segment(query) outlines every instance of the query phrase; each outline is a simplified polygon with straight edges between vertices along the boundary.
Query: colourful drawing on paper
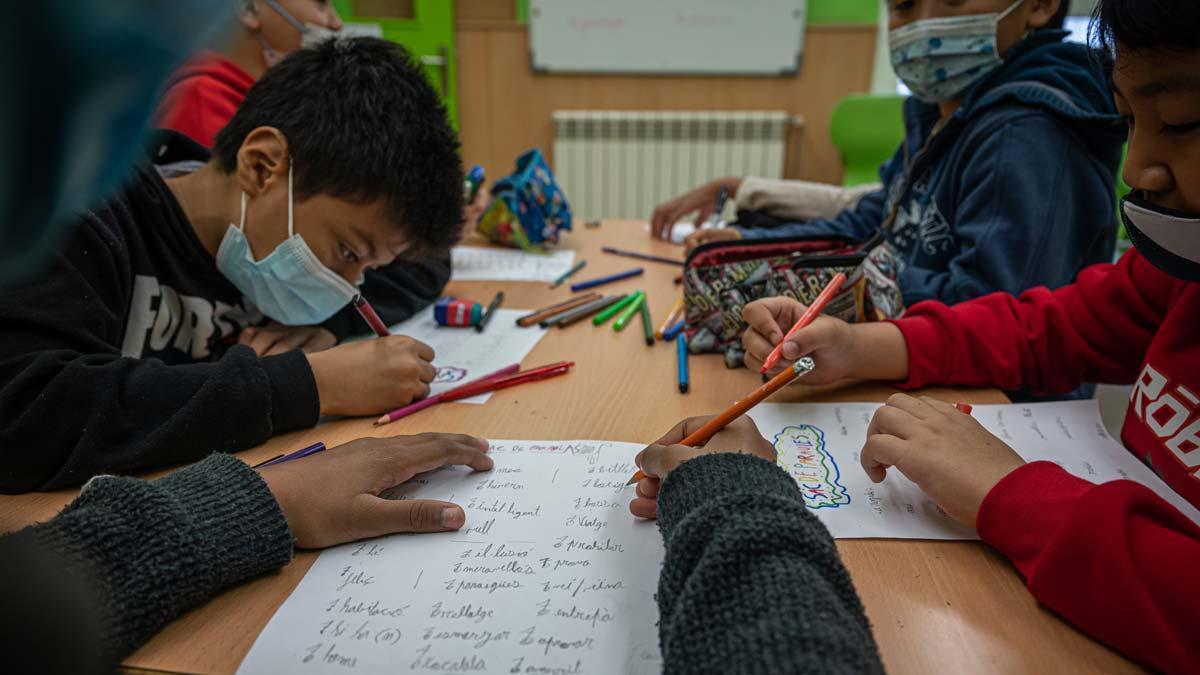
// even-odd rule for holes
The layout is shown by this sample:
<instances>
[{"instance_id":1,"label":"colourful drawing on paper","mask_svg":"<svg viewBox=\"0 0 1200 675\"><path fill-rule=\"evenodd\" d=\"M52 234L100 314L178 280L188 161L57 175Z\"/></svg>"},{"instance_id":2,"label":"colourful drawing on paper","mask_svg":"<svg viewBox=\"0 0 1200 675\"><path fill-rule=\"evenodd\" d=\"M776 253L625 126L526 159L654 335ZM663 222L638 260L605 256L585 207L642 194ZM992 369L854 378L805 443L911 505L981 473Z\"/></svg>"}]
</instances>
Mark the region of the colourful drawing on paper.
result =
<instances>
[{"instance_id":1,"label":"colourful drawing on paper","mask_svg":"<svg viewBox=\"0 0 1200 675\"><path fill-rule=\"evenodd\" d=\"M437 367L434 384L443 384L454 383L464 380L467 374L467 370L462 368L452 367Z\"/></svg>"},{"instance_id":2,"label":"colourful drawing on paper","mask_svg":"<svg viewBox=\"0 0 1200 675\"><path fill-rule=\"evenodd\" d=\"M840 470L835 460L827 450L824 431L814 425L802 424L786 427L774 437L774 445L778 454L778 462L796 481L800 488L807 507L812 509L836 508L850 503L851 499L846 487L841 484Z\"/></svg>"}]
</instances>

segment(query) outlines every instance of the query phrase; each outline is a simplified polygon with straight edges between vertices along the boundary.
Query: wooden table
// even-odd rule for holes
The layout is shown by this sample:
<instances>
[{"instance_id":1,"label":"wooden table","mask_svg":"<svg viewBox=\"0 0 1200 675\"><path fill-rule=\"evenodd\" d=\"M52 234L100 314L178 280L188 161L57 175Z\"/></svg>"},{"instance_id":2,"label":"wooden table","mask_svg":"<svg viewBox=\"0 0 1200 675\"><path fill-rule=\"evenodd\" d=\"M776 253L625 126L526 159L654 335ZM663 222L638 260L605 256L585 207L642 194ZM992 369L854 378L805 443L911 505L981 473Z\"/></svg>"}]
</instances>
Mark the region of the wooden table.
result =
<instances>
[{"instance_id":1,"label":"wooden table","mask_svg":"<svg viewBox=\"0 0 1200 675\"><path fill-rule=\"evenodd\" d=\"M1015 570L1005 559L981 543L898 540L845 540L837 543L862 597L889 673L1138 672L1136 666L1067 625L1032 599ZM570 376L499 392L485 405L445 404L376 430L368 419L345 419L279 437L240 456L250 464L321 439L331 446L364 436L451 431L499 439L602 439L648 443L685 416L719 411L760 381L748 370L727 370L720 355L691 358L692 392L677 394L673 346L645 347L638 325L618 333L583 322L564 330L552 329L523 362L528 366L569 359L578 363ZM125 661L127 669L195 673L233 673L266 623L314 562L316 552L302 552L282 571L237 586L176 620ZM598 229L581 227L566 240L589 264L577 278L588 278L643 265L645 276L605 287L608 292L646 288L655 321L660 321L680 291L672 282L679 269L600 253L604 244L681 256L679 248L650 240L641 223L607 221ZM486 302L496 288L505 291L507 308L539 308L570 296L569 289L548 290L548 283L452 282L449 292ZM74 490L0 498L0 532L49 517L74 497ZM886 386L862 384L857 386L813 388L797 386L778 394L772 401L882 401L895 390ZM1003 403L1008 401L998 390L932 390L925 392L948 401Z\"/></svg>"}]
</instances>

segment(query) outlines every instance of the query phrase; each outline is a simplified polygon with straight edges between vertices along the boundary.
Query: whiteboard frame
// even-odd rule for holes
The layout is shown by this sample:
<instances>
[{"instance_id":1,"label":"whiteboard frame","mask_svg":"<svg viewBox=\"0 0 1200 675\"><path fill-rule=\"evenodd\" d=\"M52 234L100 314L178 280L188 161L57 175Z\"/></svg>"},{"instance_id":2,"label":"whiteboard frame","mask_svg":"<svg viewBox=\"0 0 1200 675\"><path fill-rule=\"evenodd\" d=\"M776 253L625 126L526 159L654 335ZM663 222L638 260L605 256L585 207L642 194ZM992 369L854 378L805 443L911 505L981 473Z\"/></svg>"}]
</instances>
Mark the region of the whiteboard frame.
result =
<instances>
[{"instance_id":1,"label":"whiteboard frame","mask_svg":"<svg viewBox=\"0 0 1200 675\"><path fill-rule=\"evenodd\" d=\"M546 36L554 33L562 25L545 23L560 16L564 6L573 2L591 9L618 4L623 0L530 0L528 40L530 68L536 74L557 75L652 75L687 76L741 76L768 77L791 76L797 74L802 66L807 24L807 0L749 0L756 4L773 3L779 5L779 10L788 12L796 23L795 43L786 47L790 55L786 63L778 58L770 63L751 66L729 66L706 64L691 66L683 63L654 64L645 62L628 64L596 63L554 63L554 50L569 48L561 45L550 48L551 57L547 58L545 45L552 44ZM651 2L662 5L673 3L692 9L697 0L640 0L641 3ZM721 48L710 52L724 54L736 47L728 42L715 42ZM745 7L738 2L725 0L719 4L725 7ZM701 41L687 41L688 44L714 44L714 40ZM552 14L543 14L544 9Z\"/></svg>"}]
</instances>

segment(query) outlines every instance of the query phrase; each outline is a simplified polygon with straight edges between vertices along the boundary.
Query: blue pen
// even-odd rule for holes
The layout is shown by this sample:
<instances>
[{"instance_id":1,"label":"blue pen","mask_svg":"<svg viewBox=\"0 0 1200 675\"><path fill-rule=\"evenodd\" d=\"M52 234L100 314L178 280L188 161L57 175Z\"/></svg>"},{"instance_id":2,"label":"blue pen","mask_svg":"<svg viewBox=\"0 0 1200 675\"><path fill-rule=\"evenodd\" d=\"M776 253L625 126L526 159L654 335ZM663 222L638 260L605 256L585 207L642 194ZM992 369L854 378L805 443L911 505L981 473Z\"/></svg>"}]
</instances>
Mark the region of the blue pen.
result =
<instances>
[{"instance_id":1,"label":"blue pen","mask_svg":"<svg viewBox=\"0 0 1200 675\"><path fill-rule=\"evenodd\" d=\"M683 330L685 326L685 320L680 320L668 328L663 334L663 340L668 342L674 340Z\"/></svg>"},{"instance_id":2,"label":"blue pen","mask_svg":"<svg viewBox=\"0 0 1200 675\"><path fill-rule=\"evenodd\" d=\"M575 292L622 280L640 275L644 272L643 268L635 268L624 272L576 283L571 286L571 291Z\"/></svg>"},{"instance_id":3,"label":"blue pen","mask_svg":"<svg viewBox=\"0 0 1200 675\"><path fill-rule=\"evenodd\" d=\"M678 367L677 365L678 379L678 386L680 393L687 393L689 389L688 354L688 350L686 336L681 333L676 338Z\"/></svg>"},{"instance_id":4,"label":"blue pen","mask_svg":"<svg viewBox=\"0 0 1200 675\"><path fill-rule=\"evenodd\" d=\"M323 442L318 442L300 450L273 458L257 465L251 468L261 468L301 458L324 451L327 448Z\"/></svg>"}]
</instances>

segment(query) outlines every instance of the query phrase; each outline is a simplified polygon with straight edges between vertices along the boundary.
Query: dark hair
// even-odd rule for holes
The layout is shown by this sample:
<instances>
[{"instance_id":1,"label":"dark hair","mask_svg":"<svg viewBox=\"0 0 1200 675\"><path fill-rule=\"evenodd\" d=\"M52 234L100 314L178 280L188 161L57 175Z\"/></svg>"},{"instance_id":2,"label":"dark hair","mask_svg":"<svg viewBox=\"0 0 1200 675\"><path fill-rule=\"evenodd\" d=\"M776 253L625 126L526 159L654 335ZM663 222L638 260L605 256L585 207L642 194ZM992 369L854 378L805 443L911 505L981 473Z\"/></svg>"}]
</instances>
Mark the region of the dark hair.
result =
<instances>
[{"instance_id":1,"label":"dark hair","mask_svg":"<svg viewBox=\"0 0 1200 675\"><path fill-rule=\"evenodd\" d=\"M461 230L463 177L457 136L448 121L446 111L418 64L403 46L377 38L330 39L312 48L298 50L273 67L252 86L234 116L215 138L213 152L220 169L229 174L236 170L238 153L246 136L257 127L276 127L287 139L294 172L295 188L299 200L322 193L364 204L384 199L391 219L411 238L416 253L442 252L457 241Z\"/></svg>"},{"instance_id":2,"label":"dark hair","mask_svg":"<svg viewBox=\"0 0 1200 675\"><path fill-rule=\"evenodd\" d=\"M1133 50L1160 48L1191 51L1200 48L1200 4L1194 0L1100 0L1093 15L1090 31L1092 41L1105 48L1109 53L1113 53L1117 45Z\"/></svg>"},{"instance_id":3,"label":"dark hair","mask_svg":"<svg viewBox=\"0 0 1200 675\"><path fill-rule=\"evenodd\" d=\"M1070 0L1060 0L1060 4L1056 13L1047 24L1047 28L1056 29L1061 29L1065 26L1065 22L1070 10Z\"/></svg>"}]
</instances>

